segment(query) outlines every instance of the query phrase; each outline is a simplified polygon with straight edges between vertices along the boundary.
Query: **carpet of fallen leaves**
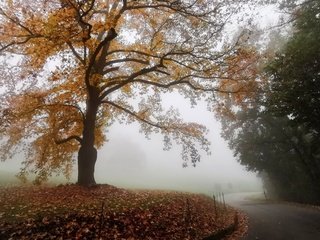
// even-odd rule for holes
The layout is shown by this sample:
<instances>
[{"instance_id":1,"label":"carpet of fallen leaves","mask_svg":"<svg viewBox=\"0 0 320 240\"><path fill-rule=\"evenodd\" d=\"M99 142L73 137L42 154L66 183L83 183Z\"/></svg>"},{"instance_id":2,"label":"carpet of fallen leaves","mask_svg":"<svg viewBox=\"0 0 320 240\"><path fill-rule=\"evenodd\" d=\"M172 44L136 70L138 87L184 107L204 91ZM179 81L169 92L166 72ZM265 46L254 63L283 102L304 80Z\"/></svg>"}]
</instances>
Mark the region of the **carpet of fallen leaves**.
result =
<instances>
[{"instance_id":1,"label":"carpet of fallen leaves","mask_svg":"<svg viewBox=\"0 0 320 240\"><path fill-rule=\"evenodd\" d=\"M159 191L126 190L107 185L99 185L90 188L86 188L75 185L65 185L54 187L16 187L0 188L0 239L77 239L81 240L90 239L115 239L140 240L147 239L158 240L190 239L194 240L202 239L220 230L233 223L235 214L234 210L219 204L214 204L213 200L207 196L187 193Z\"/></svg>"},{"instance_id":2,"label":"carpet of fallen leaves","mask_svg":"<svg viewBox=\"0 0 320 240\"><path fill-rule=\"evenodd\" d=\"M236 223L234 231L228 235L227 235L220 240L236 240L243 239L243 237L247 234L248 228L248 217L243 212L237 211L237 223Z\"/></svg>"}]
</instances>

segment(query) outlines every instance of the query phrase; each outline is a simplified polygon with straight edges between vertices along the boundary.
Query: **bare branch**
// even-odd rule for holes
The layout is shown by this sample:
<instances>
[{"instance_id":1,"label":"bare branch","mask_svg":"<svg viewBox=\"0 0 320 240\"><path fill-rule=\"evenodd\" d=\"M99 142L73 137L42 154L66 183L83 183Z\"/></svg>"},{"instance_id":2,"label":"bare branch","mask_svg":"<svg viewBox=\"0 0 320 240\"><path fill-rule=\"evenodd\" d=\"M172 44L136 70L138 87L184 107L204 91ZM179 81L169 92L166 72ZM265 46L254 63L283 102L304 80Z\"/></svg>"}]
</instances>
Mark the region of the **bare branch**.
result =
<instances>
[{"instance_id":1,"label":"bare branch","mask_svg":"<svg viewBox=\"0 0 320 240\"><path fill-rule=\"evenodd\" d=\"M3 10L4 9L0 8L0 14L4 16L9 20L15 24L19 26L23 29L27 31L30 35L34 35L32 31L30 29L23 25L16 19L14 19L6 14Z\"/></svg>"},{"instance_id":2,"label":"bare branch","mask_svg":"<svg viewBox=\"0 0 320 240\"><path fill-rule=\"evenodd\" d=\"M247 91L243 90L243 86L238 88L239 89L227 91L229 90L223 90L218 87L208 87L202 86L199 84L192 83L189 79L188 81L187 78L198 78L207 79L209 80L215 78L213 77L203 77L195 75L189 75L177 80L176 80L166 84L162 84L158 82L155 82L143 79L136 79L131 83L141 83L149 85L152 85L161 88L169 88L178 85L186 85L190 87L192 89L196 91L209 92L215 92L232 94L241 93L247 93L251 91ZM234 79L224 78L229 80L233 80ZM236 80L240 81L240 78Z\"/></svg>"},{"instance_id":3,"label":"bare branch","mask_svg":"<svg viewBox=\"0 0 320 240\"><path fill-rule=\"evenodd\" d=\"M79 107L75 105L59 103L53 103L51 104L45 104L36 106L33 110L30 111L33 111L38 109L42 109L48 107L66 107L74 109L81 114L82 121L84 121L85 117L84 113L83 112L80 107Z\"/></svg>"},{"instance_id":4,"label":"bare branch","mask_svg":"<svg viewBox=\"0 0 320 240\"><path fill-rule=\"evenodd\" d=\"M104 75L111 72L119 70L119 67L111 67L113 68L108 68L104 70L103 70L102 74Z\"/></svg>"},{"instance_id":5,"label":"bare branch","mask_svg":"<svg viewBox=\"0 0 320 240\"><path fill-rule=\"evenodd\" d=\"M132 53L148 57L152 57L158 59L162 58L161 57L161 56L151 54L146 52L135 50L130 50L118 49L116 50L115 50L108 52L108 55L110 55L118 53L128 53L128 54Z\"/></svg>"},{"instance_id":6,"label":"bare branch","mask_svg":"<svg viewBox=\"0 0 320 240\"><path fill-rule=\"evenodd\" d=\"M76 6L72 1L68 0L68 2L70 5L70 6L74 8L77 14L77 20L84 33L83 42L85 42L91 38L90 34L92 29L92 25L85 21L84 20L84 19L90 12L93 8L95 4L95 0L92 0L90 5L88 9L85 12L81 7L82 4L80 2L79 6Z\"/></svg>"},{"instance_id":7,"label":"bare branch","mask_svg":"<svg viewBox=\"0 0 320 240\"><path fill-rule=\"evenodd\" d=\"M131 82L137 77L143 75L157 70L161 65L160 64L149 68L145 68L130 75L127 80L126 80L111 88L110 88L104 92L100 95L99 99L102 100L109 94Z\"/></svg>"},{"instance_id":8,"label":"bare branch","mask_svg":"<svg viewBox=\"0 0 320 240\"><path fill-rule=\"evenodd\" d=\"M124 59L119 59L110 61L106 63L106 65L117 64L115 63L131 62L135 62L147 65L148 63L149 65L149 61L137 59L135 58L122 58Z\"/></svg>"},{"instance_id":9,"label":"bare branch","mask_svg":"<svg viewBox=\"0 0 320 240\"><path fill-rule=\"evenodd\" d=\"M127 9L127 0L123 0L123 9Z\"/></svg>"},{"instance_id":10,"label":"bare branch","mask_svg":"<svg viewBox=\"0 0 320 240\"><path fill-rule=\"evenodd\" d=\"M81 58L81 57L74 47L73 46L71 42L69 41L68 40L67 44L70 48L75 57L84 65L85 65L85 60Z\"/></svg>"},{"instance_id":11,"label":"bare branch","mask_svg":"<svg viewBox=\"0 0 320 240\"><path fill-rule=\"evenodd\" d=\"M42 107L49 106L49 107L52 106L59 106L72 108L78 111L81 115L83 122L85 118L85 115L81 109L81 108L75 105L69 104L55 103L51 103L53 104L42 105Z\"/></svg>"},{"instance_id":12,"label":"bare branch","mask_svg":"<svg viewBox=\"0 0 320 240\"><path fill-rule=\"evenodd\" d=\"M86 72L85 77L85 81L87 88L90 88L90 77L92 73L92 71L95 66L96 59L98 55L102 49L106 44L114 39L117 35L115 29L111 28L108 32L108 33L104 40L100 42L98 46L97 46L90 59Z\"/></svg>"},{"instance_id":13,"label":"bare branch","mask_svg":"<svg viewBox=\"0 0 320 240\"><path fill-rule=\"evenodd\" d=\"M158 123L155 123L148 120L139 116L139 114L129 110L126 108L115 103L110 101L105 100L100 103L102 103L107 104L111 106L128 114L131 116L132 116L138 120L154 127L166 130L167 128L167 126L163 126Z\"/></svg>"},{"instance_id":14,"label":"bare branch","mask_svg":"<svg viewBox=\"0 0 320 240\"><path fill-rule=\"evenodd\" d=\"M63 144L72 140L76 140L77 141L81 144L82 144L82 138L78 136L70 136L70 137L63 139L56 140L56 139L54 140L57 145Z\"/></svg>"},{"instance_id":15,"label":"bare branch","mask_svg":"<svg viewBox=\"0 0 320 240\"><path fill-rule=\"evenodd\" d=\"M156 9L160 9L161 8L171 10L176 12L184 16L190 16L195 17L204 21L206 20L202 19L200 18L202 18L213 13L215 13L220 6L218 3L214 9L210 11L202 12L190 11L190 9L194 8L194 7L198 1L199 0L195 0L188 5L183 6L181 2L182 1L158 1L161 3L149 4L140 4L142 3L137 1L131 2L133 4L130 6L126 6L126 10L149 9L148 8Z\"/></svg>"},{"instance_id":16,"label":"bare branch","mask_svg":"<svg viewBox=\"0 0 320 240\"><path fill-rule=\"evenodd\" d=\"M17 45L21 45L26 43L33 38L41 37L43 37L39 35L37 36L33 36L25 37L27 38L23 41L13 41L9 43L8 44L3 46L0 43L1 49L0 47L0 52L1 52L12 46Z\"/></svg>"}]
</instances>

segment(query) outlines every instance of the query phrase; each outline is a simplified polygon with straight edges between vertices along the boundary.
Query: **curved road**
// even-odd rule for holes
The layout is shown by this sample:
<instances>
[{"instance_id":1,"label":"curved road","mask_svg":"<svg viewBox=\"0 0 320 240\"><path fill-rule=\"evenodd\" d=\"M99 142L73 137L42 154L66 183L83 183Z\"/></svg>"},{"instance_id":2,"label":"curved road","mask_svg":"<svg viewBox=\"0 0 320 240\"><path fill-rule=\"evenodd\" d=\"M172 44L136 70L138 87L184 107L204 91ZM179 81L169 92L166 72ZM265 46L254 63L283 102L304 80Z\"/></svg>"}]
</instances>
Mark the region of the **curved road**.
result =
<instances>
[{"instance_id":1,"label":"curved road","mask_svg":"<svg viewBox=\"0 0 320 240\"><path fill-rule=\"evenodd\" d=\"M291 204L270 202L261 200L252 200L253 194L245 193L235 194L226 195L226 200L228 204L244 211L249 216L249 227L247 236L241 240L315 240L320 239L320 211L314 208Z\"/></svg>"}]
</instances>

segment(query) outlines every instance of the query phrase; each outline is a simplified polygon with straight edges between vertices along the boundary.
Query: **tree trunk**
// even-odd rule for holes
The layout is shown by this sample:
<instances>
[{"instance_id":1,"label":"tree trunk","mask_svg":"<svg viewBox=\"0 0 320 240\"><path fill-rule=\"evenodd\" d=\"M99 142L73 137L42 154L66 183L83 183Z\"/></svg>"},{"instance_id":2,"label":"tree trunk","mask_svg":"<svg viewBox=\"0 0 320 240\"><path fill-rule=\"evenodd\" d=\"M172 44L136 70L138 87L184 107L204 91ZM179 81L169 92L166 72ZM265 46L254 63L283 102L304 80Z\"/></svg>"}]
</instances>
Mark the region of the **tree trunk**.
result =
<instances>
[{"instance_id":1,"label":"tree trunk","mask_svg":"<svg viewBox=\"0 0 320 240\"><path fill-rule=\"evenodd\" d=\"M94 146L95 138L95 131L96 117L99 105L98 96L98 90L92 87L89 91L89 96L86 104L87 106L87 110L85 116L83 129L82 140L81 146L78 153L78 184L84 186L91 186L96 184L94 177L94 171L95 165L97 158L97 151Z\"/></svg>"},{"instance_id":2,"label":"tree trunk","mask_svg":"<svg viewBox=\"0 0 320 240\"><path fill-rule=\"evenodd\" d=\"M94 177L94 170L97 157L97 151L95 147L89 146L81 146L79 150L78 157L78 184L84 186L91 186L96 184Z\"/></svg>"}]
</instances>

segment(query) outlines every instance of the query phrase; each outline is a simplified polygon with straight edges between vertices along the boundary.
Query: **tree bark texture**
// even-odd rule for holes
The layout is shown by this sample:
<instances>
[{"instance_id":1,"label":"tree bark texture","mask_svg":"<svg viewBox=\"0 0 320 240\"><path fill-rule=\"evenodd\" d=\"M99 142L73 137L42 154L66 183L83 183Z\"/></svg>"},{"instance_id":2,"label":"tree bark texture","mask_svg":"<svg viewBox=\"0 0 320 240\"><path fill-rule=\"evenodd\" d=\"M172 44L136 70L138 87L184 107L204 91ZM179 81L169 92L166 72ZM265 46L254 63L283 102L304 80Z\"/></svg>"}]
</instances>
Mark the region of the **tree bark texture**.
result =
<instances>
[{"instance_id":1,"label":"tree bark texture","mask_svg":"<svg viewBox=\"0 0 320 240\"><path fill-rule=\"evenodd\" d=\"M96 184L95 180L94 175L95 164L97 159L97 151L94 145L95 139L95 130L96 118L99 105L98 94L97 90L93 88L89 90L89 96L87 102L87 110L85 116L83 129L83 133L81 146L78 153L78 184L84 186L91 186Z\"/></svg>"},{"instance_id":2,"label":"tree bark texture","mask_svg":"<svg viewBox=\"0 0 320 240\"><path fill-rule=\"evenodd\" d=\"M84 186L91 186L96 184L94 176L95 162L96 164L97 154L97 149L91 146L81 146L79 150L78 157L78 184Z\"/></svg>"}]
</instances>

